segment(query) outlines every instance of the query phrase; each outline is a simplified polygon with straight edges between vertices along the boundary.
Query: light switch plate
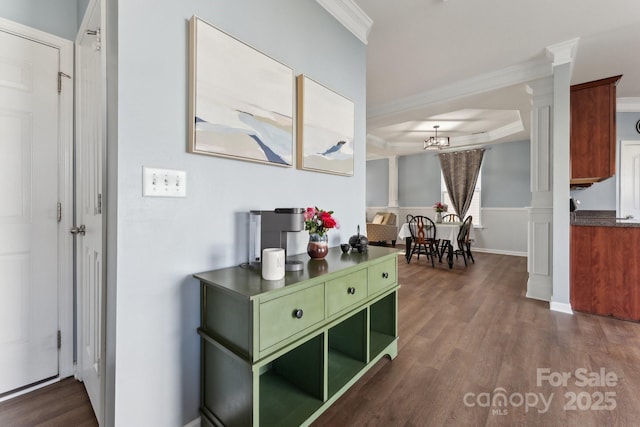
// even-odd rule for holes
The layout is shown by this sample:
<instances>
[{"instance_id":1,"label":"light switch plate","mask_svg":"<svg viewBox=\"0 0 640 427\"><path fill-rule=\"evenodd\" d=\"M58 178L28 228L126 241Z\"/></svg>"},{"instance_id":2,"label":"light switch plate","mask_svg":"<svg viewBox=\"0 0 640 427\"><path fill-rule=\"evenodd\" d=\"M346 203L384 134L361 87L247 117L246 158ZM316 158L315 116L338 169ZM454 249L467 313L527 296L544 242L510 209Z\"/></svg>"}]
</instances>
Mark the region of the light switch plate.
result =
<instances>
[{"instance_id":1,"label":"light switch plate","mask_svg":"<svg viewBox=\"0 0 640 427\"><path fill-rule=\"evenodd\" d=\"M150 197L186 197L186 172L178 170L153 168L149 167L143 167L143 196Z\"/></svg>"}]
</instances>

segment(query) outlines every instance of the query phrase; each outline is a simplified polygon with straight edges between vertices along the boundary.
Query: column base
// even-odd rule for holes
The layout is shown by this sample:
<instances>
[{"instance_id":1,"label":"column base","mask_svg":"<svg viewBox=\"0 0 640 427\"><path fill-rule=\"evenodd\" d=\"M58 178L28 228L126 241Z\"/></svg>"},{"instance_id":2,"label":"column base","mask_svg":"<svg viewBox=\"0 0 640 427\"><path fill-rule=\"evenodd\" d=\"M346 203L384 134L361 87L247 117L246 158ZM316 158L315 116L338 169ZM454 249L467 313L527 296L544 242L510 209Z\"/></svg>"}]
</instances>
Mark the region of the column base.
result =
<instances>
[{"instance_id":1,"label":"column base","mask_svg":"<svg viewBox=\"0 0 640 427\"><path fill-rule=\"evenodd\" d=\"M552 278L549 276L543 276L532 274L530 274L527 284L527 290L526 297L528 298L540 300L550 302L552 294Z\"/></svg>"},{"instance_id":2,"label":"column base","mask_svg":"<svg viewBox=\"0 0 640 427\"><path fill-rule=\"evenodd\" d=\"M574 314L571 305L567 303L557 302L551 301L550 304L550 310L553 311L560 312L573 315Z\"/></svg>"}]
</instances>

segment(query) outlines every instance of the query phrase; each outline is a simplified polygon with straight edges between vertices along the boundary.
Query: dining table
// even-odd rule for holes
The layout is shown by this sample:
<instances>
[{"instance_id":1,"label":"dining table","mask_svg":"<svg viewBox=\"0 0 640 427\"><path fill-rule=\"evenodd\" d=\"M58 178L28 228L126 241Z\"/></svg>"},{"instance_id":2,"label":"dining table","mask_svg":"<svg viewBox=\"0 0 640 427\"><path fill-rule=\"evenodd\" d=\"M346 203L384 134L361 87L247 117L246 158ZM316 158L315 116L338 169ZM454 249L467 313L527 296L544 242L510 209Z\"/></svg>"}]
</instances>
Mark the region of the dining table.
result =
<instances>
[{"instance_id":1,"label":"dining table","mask_svg":"<svg viewBox=\"0 0 640 427\"><path fill-rule=\"evenodd\" d=\"M436 229L436 233L435 237L439 242L438 252L439 262L442 262L442 258L445 252L447 253L447 260L449 268L453 268L454 242L457 242L457 238L462 222L442 222L440 223L435 223ZM411 255L412 238L408 223L404 223L400 228L398 235L399 240L405 239L405 257L408 263L409 262ZM470 227L469 239L474 240L474 228Z\"/></svg>"}]
</instances>

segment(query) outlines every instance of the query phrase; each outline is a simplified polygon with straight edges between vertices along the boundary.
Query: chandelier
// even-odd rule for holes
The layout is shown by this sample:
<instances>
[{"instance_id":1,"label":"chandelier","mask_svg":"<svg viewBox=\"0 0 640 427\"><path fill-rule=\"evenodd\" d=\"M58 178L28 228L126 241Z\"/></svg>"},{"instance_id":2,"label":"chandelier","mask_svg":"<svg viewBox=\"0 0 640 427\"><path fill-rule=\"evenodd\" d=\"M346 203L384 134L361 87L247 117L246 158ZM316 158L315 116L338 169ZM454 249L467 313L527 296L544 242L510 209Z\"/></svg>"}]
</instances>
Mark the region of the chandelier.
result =
<instances>
[{"instance_id":1,"label":"chandelier","mask_svg":"<svg viewBox=\"0 0 640 427\"><path fill-rule=\"evenodd\" d=\"M449 137L438 136L438 131L439 125L434 125L435 132L435 136L432 136L425 140L424 141L424 145L423 147L425 150L429 148L438 148L438 149L446 147L450 145Z\"/></svg>"}]
</instances>

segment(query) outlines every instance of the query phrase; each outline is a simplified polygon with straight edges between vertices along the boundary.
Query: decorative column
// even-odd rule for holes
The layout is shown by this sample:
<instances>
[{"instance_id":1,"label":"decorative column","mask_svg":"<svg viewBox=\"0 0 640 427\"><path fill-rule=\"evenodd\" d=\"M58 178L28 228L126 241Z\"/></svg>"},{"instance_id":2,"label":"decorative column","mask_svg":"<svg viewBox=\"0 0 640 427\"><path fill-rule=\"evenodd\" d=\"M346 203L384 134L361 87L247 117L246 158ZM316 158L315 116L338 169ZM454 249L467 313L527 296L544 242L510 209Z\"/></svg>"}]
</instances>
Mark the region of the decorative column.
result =
<instances>
[{"instance_id":1,"label":"decorative column","mask_svg":"<svg viewBox=\"0 0 640 427\"><path fill-rule=\"evenodd\" d=\"M570 218L568 206L570 195L570 95L571 63L554 64L554 83L553 146L552 156L554 160L552 191L553 191L553 284L550 308L555 311L573 313L570 302Z\"/></svg>"},{"instance_id":2,"label":"decorative column","mask_svg":"<svg viewBox=\"0 0 640 427\"><path fill-rule=\"evenodd\" d=\"M528 262L529 280L527 286L527 297L549 301L551 310L572 313L569 292L569 233L570 229L568 208L569 190L570 150L569 146L570 128L570 106L569 99L571 70L579 39L576 38L547 47L547 56L551 60L552 76L529 84L528 89L532 96L531 147L531 179L532 201L529 210L529 225Z\"/></svg>"},{"instance_id":3,"label":"decorative column","mask_svg":"<svg viewBox=\"0 0 640 427\"><path fill-rule=\"evenodd\" d=\"M389 210L397 210L398 206L398 156L388 156L389 168L389 182L388 205Z\"/></svg>"},{"instance_id":4,"label":"decorative column","mask_svg":"<svg viewBox=\"0 0 640 427\"><path fill-rule=\"evenodd\" d=\"M553 78L550 77L527 84L527 90L532 97L530 155L531 159L531 189L532 195L531 204L529 208L528 235L528 270L527 297L547 301L551 301L553 280L552 255L553 242L552 237L553 203L552 174L553 167L552 160L552 141L553 131L552 127L553 105Z\"/></svg>"}]
</instances>

